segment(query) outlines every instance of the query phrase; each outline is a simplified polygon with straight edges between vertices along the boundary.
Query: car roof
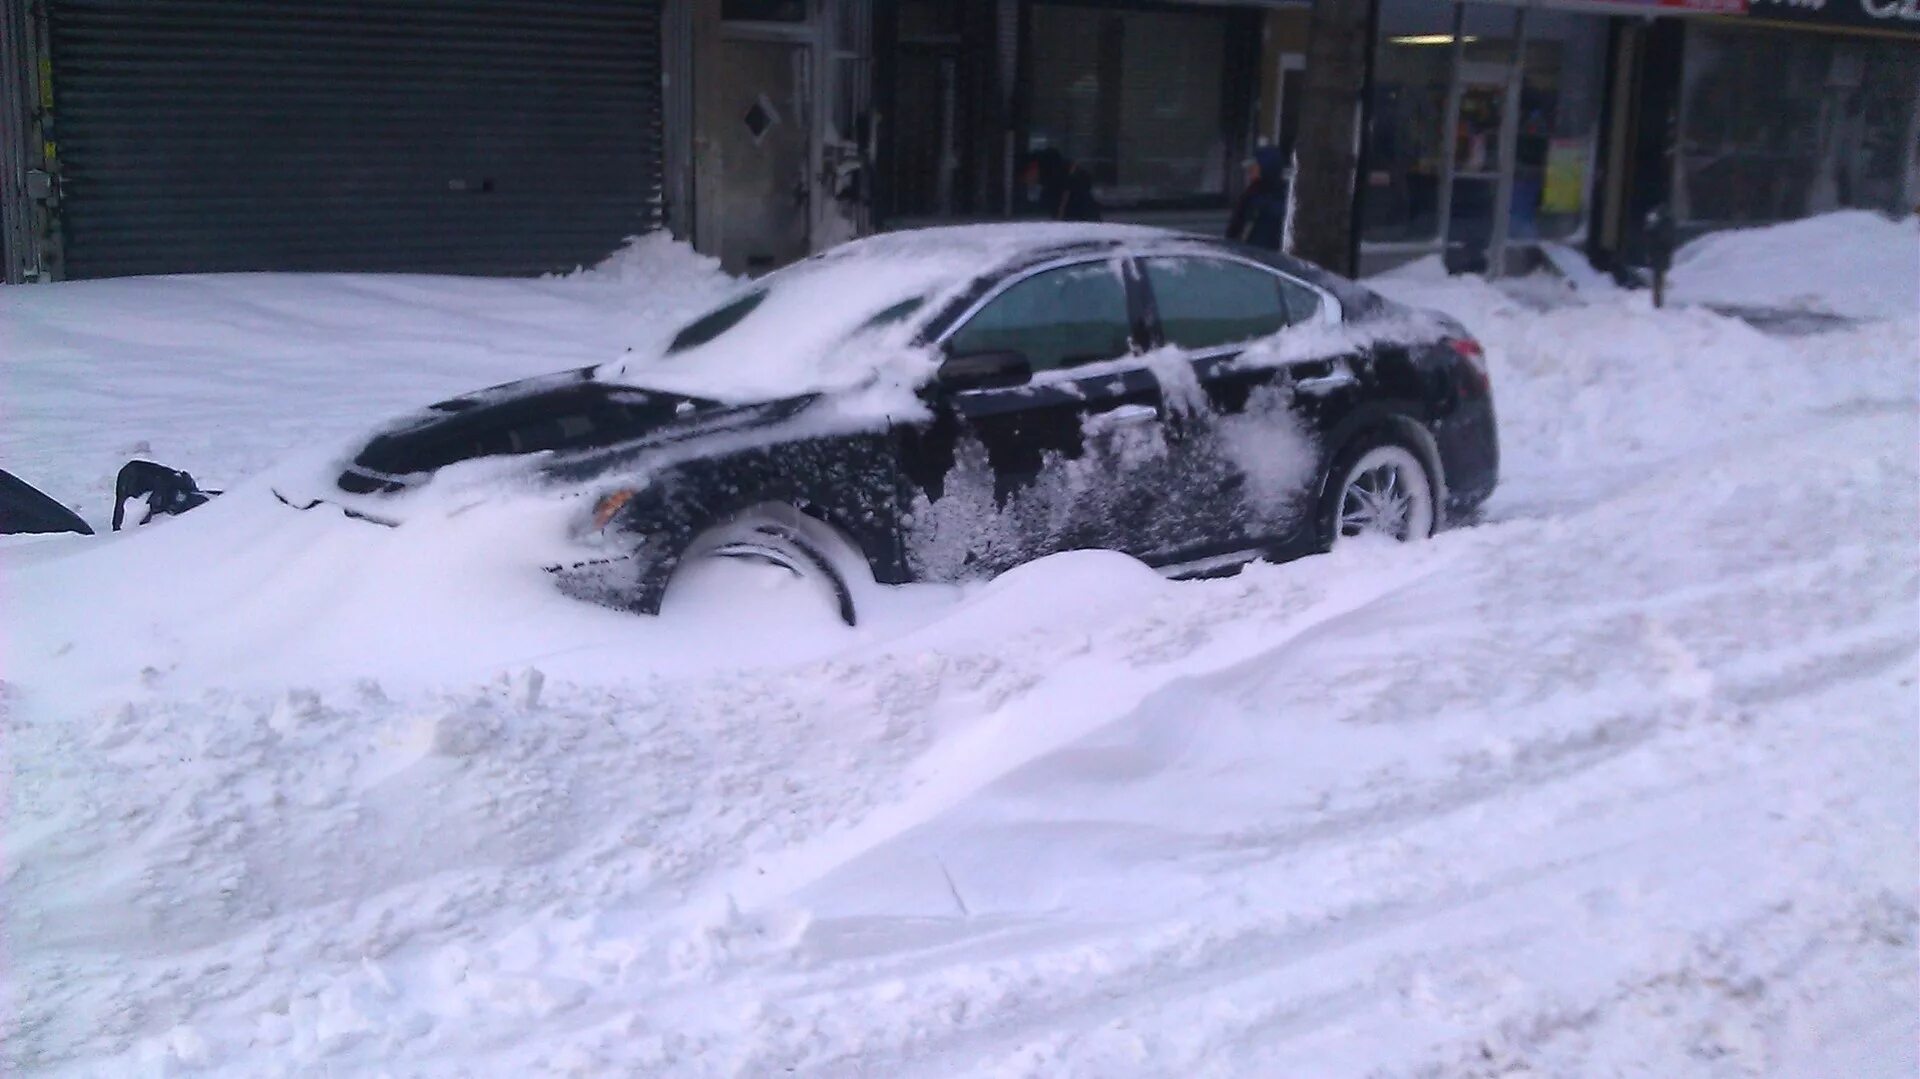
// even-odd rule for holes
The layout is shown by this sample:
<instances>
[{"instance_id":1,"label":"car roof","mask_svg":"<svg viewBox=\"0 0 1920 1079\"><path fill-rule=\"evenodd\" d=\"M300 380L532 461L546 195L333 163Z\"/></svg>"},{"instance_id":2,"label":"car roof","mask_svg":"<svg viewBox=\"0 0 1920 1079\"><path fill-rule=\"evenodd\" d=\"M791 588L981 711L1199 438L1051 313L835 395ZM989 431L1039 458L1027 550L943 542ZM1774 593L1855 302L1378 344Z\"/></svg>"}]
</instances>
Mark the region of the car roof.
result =
<instances>
[{"instance_id":1,"label":"car roof","mask_svg":"<svg viewBox=\"0 0 1920 1079\"><path fill-rule=\"evenodd\" d=\"M1380 297L1351 280L1291 255L1238 243L1221 237L1135 224L1034 221L928 227L879 234L843 245L818 258L868 256L881 261L935 256L972 262L982 285L1045 262L1099 254L1119 249L1136 256L1206 253L1250 259L1314 284L1336 295L1349 318L1366 315L1381 307Z\"/></svg>"},{"instance_id":2,"label":"car roof","mask_svg":"<svg viewBox=\"0 0 1920 1079\"><path fill-rule=\"evenodd\" d=\"M871 257L877 261L919 261L926 259L950 259L972 264L975 285L926 326L935 332L996 281L1054 260L1119 251L1140 257L1202 253L1251 259L1331 292L1349 320L1370 315L1382 307L1379 296L1362 285L1296 257L1215 236L1140 225L1029 221L988 225L950 225L885 232L841 246L815 258Z\"/></svg>"},{"instance_id":3,"label":"car roof","mask_svg":"<svg viewBox=\"0 0 1920 1079\"><path fill-rule=\"evenodd\" d=\"M942 227L886 233L844 244L740 287L740 291L703 318L750 299L722 330L682 349L632 354L596 369L594 379L722 401L762 400L848 388L882 374L902 382L924 377L925 370L893 370L904 362L898 345L927 344L986 291L1035 263L1122 250L1138 255L1219 250L1255 259L1334 291L1349 318L1360 306L1341 289L1365 291L1285 256L1227 244L1221 240L1135 225L1034 222ZM874 317L904 303L926 315L897 323L898 340L888 343L896 325ZM874 335L854 346L854 337L871 329Z\"/></svg>"}]
</instances>

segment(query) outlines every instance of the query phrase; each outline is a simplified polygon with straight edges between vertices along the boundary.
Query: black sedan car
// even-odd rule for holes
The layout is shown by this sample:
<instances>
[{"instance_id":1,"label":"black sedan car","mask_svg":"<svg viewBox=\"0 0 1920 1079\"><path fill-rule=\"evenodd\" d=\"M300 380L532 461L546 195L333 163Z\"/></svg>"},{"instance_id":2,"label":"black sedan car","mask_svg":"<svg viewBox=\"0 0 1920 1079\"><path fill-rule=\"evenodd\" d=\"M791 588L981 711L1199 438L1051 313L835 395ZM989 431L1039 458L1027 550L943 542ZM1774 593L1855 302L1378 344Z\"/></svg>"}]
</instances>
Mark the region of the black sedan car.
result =
<instances>
[{"instance_id":1,"label":"black sedan car","mask_svg":"<svg viewBox=\"0 0 1920 1079\"><path fill-rule=\"evenodd\" d=\"M1013 225L920 230L857 241L752 282L657 346L603 366L515 383L442 402L375 435L322 490L277 494L300 510L328 504L375 523L400 524L443 469L476 458L516 458L538 493L579 502L572 518L579 559L550 567L568 593L641 612L656 612L683 565L702 558L764 559L814 581L850 624L862 586L985 577L1047 554L1075 548L1118 549L1176 576L1221 572L1253 558L1293 558L1363 533L1414 541L1471 512L1495 486L1498 453L1488 379L1478 344L1452 320L1396 305L1349 281L1285 256L1177 233L1119 226Z\"/></svg>"}]
</instances>

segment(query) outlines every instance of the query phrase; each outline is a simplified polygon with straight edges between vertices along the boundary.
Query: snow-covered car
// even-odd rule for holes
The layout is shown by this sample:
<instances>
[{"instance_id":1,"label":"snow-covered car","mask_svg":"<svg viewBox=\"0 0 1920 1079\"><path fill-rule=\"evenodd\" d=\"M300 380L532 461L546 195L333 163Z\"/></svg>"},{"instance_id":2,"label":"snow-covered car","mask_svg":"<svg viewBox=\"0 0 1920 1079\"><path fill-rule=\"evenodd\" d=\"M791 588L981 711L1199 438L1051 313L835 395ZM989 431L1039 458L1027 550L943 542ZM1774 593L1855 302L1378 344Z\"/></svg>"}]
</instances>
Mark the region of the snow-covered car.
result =
<instances>
[{"instance_id":1,"label":"snow-covered car","mask_svg":"<svg viewBox=\"0 0 1920 1079\"><path fill-rule=\"evenodd\" d=\"M508 384L439 403L374 435L322 490L275 493L297 509L332 504L361 519L397 525L448 466L481 458L515 458L538 492L579 501L571 519L581 558L551 567L569 593L642 612L657 612L680 567L702 558L762 559L819 582L851 624L863 586L983 577L1062 549L1115 548L1176 576L1220 572L1257 557L1294 558L1363 532L1415 540L1470 512L1494 489L1498 452L1489 383L1478 344L1451 319L1398 306L1347 280L1286 256L1162 230L1106 225L999 225L904 231L848 244L752 282L654 348L602 366Z\"/></svg>"}]
</instances>

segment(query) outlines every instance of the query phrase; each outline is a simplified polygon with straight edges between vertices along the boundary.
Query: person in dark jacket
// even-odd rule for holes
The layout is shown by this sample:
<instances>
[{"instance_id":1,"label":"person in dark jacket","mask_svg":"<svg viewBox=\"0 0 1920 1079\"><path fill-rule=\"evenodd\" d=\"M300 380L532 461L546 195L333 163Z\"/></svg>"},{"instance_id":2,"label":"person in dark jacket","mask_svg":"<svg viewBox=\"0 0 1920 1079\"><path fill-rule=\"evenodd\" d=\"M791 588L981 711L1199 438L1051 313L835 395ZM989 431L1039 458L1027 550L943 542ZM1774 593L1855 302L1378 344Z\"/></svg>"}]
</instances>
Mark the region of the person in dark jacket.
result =
<instances>
[{"instance_id":1,"label":"person in dark jacket","mask_svg":"<svg viewBox=\"0 0 1920 1079\"><path fill-rule=\"evenodd\" d=\"M1277 251L1282 243L1289 195L1285 155L1276 147L1260 147L1247 165L1247 183L1235 205L1227 227L1226 238Z\"/></svg>"},{"instance_id":2,"label":"person in dark jacket","mask_svg":"<svg viewBox=\"0 0 1920 1079\"><path fill-rule=\"evenodd\" d=\"M1040 211L1057 220L1068 221L1102 221L1101 208L1093 193L1091 174L1077 162L1069 162L1056 148L1046 147L1030 155L1021 175L1027 183L1038 187L1038 206Z\"/></svg>"}]
</instances>

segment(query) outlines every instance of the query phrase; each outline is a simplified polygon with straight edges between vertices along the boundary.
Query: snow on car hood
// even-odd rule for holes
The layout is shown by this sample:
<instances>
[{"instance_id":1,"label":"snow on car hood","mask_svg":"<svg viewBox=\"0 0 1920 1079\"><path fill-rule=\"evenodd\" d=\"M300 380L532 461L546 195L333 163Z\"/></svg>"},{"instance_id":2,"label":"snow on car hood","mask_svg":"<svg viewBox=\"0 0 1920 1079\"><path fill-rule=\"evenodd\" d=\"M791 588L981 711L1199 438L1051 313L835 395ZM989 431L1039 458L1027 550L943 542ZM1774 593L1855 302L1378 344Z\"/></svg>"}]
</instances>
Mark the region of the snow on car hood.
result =
<instances>
[{"instance_id":1,"label":"snow on car hood","mask_svg":"<svg viewBox=\"0 0 1920 1079\"><path fill-rule=\"evenodd\" d=\"M842 246L741 286L708 315L757 294L764 297L736 323L706 341L677 349L671 344L631 355L595 370L597 380L729 402L743 402L864 387L897 390L902 404L931 377L938 360L931 350L911 345L919 328L981 276L1017 256L1050 248L1163 235L1156 229L1105 225L1020 224L927 229L885 234ZM917 300L909 312L895 310Z\"/></svg>"}]
</instances>

